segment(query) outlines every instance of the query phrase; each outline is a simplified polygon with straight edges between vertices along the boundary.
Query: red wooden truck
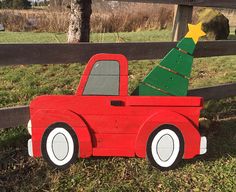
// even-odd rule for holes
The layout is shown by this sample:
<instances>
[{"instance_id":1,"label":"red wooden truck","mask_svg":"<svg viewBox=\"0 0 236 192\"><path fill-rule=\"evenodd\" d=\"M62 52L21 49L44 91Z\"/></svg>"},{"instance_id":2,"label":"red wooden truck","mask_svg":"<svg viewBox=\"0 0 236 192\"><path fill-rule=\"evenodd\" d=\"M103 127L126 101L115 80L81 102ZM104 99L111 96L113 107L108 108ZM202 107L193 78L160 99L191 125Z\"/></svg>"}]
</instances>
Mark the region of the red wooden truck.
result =
<instances>
[{"instance_id":1,"label":"red wooden truck","mask_svg":"<svg viewBox=\"0 0 236 192\"><path fill-rule=\"evenodd\" d=\"M207 142L205 137L201 136L199 132L199 120L200 112L203 107L203 99L198 97L155 96L128 96L128 61L123 55L115 54L97 54L91 58L81 78L80 84L75 95L71 96L40 96L33 100L30 106L31 119L28 124L28 130L32 137L28 142L29 155L35 157L43 156L50 164L58 168L66 168L78 158L87 158L93 156L115 156L147 158L153 166L163 170L167 170L172 168L182 159L190 159L197 155L206 153Z\"/></svg>"}]
</instances>

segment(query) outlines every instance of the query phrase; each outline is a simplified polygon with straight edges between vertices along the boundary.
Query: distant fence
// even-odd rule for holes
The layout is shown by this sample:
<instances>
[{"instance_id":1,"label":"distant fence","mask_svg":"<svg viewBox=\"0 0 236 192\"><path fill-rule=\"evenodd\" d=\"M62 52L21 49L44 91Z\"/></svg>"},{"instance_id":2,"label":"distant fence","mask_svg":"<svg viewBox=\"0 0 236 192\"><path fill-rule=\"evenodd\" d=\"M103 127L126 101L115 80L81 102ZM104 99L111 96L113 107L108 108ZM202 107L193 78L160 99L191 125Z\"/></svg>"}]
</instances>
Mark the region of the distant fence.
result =
<instances>
[{"instance_id":1,"label":"distant fence","mask_svg":"<svg viewBox=\"0 0 236 192\"><path fill-rule=\"evenodd\" d=\"M130 60L150 60L163 58L170 49L176 46L176 42L151 42L147 43L99 43L59 44L0 44L0 67L5 66L25 64L57 64L81 62L87 62L91 56L97 53L117 53L125 55ZM191 22L192 16L193 6L210 7L236 8L236 0L157 0L120 0L118 1L153 3L178 4L177 5L173 30L174 29L173 39L176 40L180 39L186 32L187 27L187 23ZM236 55L236 41L209 41L205 42L199 42L195 54L195 58L202 57L223 56ZM6 108L0 109L0 128L6 128L24 125L29 121L29 110L28 106L19 106L21 107ZM219 99L227 97L236 96L236 83L230 83L232 84L221 85L190 90L187 95L202 96L205 100L214 99Z\"/></svg>"},{"instance_id":2,"label":"distant fence","mask_svg":"<svg viewBox=\"0 0 236 192\"><path fill-rule=\"evenodd\" d=\"M213 7L230 8L236 8L236 1L234 0L115 0L118 1L128 2L151 3L157 3L170 4L174 4L190 6L207 7ZM113 0L105 0L108 1L115 1Z\"/></svg>"}]
</instances>

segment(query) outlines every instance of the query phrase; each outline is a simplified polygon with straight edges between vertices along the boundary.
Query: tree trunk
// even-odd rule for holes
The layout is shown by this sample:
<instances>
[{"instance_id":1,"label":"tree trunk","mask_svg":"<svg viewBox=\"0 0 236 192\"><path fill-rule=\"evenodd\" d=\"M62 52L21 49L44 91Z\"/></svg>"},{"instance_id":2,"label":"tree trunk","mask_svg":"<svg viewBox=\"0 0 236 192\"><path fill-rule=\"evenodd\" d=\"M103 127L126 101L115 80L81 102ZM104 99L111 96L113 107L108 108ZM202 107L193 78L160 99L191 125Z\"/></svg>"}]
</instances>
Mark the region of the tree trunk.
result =
<instances>
[{"instance_id":1,"label":"tree trunk","mask_svg":"<svg viewBox=\"0 0 236 192\"><path fill-rule=\"evenodd\" d=\"M91 4L92 4L91 0L72 0L71 3L71 12L69 29L68 34L68 43L88 42L89 42L90 36L90 17L92 13L92 11Z\"/></svg>"}]
</instances>

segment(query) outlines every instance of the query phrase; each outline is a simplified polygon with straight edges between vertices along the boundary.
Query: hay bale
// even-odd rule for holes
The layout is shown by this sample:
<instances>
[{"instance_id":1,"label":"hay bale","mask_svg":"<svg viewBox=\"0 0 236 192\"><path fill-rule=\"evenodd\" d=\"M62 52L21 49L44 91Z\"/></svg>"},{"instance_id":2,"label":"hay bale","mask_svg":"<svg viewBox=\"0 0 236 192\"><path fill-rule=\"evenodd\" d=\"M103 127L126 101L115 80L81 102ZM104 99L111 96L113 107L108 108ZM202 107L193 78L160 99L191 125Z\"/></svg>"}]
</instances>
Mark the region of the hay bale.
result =
<instances>
[{"instance_id":1,"label":"hay bale","mask_svg":"<svg viewBox=\"0 0 236 192\"><path fill-rule=\"evenodd\" d=\"M198 21L203 23L203 30L207 33L207 37L208 39L217 40L222 40L227 39L230 33L230 31L229 20L220 12L216 10L212 9L204 9L200 11L198 15L199 16Z\"/></svg>"}]
</instances>

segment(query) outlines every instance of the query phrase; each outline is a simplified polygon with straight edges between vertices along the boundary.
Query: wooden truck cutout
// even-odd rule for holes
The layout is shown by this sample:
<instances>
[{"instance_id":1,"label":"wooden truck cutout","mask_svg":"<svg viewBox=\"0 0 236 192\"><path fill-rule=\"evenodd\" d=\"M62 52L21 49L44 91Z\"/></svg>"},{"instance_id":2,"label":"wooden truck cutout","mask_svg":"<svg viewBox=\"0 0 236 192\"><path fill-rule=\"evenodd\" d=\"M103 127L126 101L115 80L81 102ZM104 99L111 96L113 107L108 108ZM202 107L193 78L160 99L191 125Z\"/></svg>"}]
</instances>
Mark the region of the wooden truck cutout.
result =
<instances>
[{"instance_id":1,"label":"wooden truck cutout","mask_svg":"<svg viewBox=\"0 0 236 192\"><path fill-rule=\"evenodd\" d=\"M72 96L40 96L33 100L30 105L30 109L31 119L28 124L28 129L32 137L28 142L28 147L29 155L35 157L39 157L43 156L46 161L53 166L62 169L66 168L78 158L87 158L93 156L115 156L147 158L152 165L162 170L168 170L173 168L182 159L189 159L201 154L206 153L207 147L206 137L200 135L199 128L199 120L200 112L203 107L203 99L199 97L177 96L160 96L155 94L148 96L145 88L136 89L131 97L128 94L128 61L123 55L117 54L97 54L92 57L88 63L81 78L76 94ZM162 90L157 88L158 92ZM148 93L152 93L149 89Z\"/></svg>"}]
</instances>

